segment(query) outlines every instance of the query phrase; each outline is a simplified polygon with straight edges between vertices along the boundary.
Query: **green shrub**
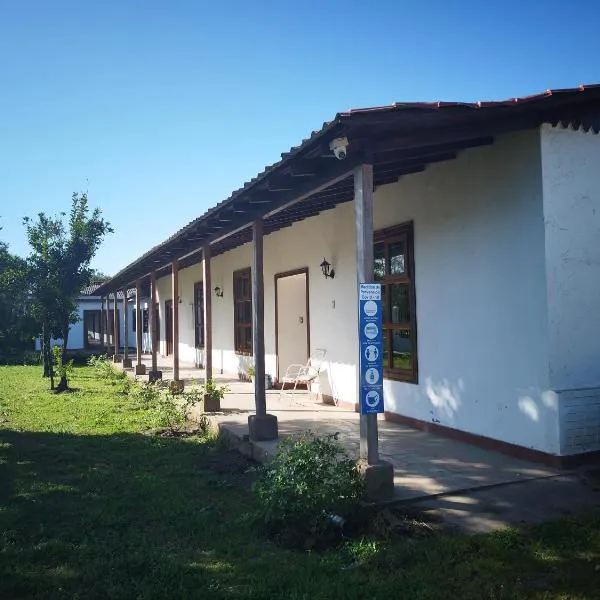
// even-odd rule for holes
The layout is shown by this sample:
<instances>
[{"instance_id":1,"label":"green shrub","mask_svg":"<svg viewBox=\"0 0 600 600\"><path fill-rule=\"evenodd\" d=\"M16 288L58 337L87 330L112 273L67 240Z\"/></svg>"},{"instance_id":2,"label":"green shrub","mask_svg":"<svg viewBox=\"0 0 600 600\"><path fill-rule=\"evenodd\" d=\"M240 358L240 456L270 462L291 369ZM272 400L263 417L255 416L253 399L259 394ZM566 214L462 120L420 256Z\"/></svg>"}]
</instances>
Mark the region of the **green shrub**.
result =
<instances>
[{"instance_id":1,"label":"green shrub","mask_svg":"<svg viewBox=\"0 0 600 600\"><path fill-rule=\"evenodd\" d=\"M160 387L151 382L145 382L136 384L133 389L133 396L137 399L142 408L149 408L157 402L161 393Z\"/></svg>"},{"instance_id":2,"label":"green shrub","mask_svg":"<svg viewBox=\"0 0 600 600\"><path fill-rule=\"evenodd\" d=\"M199 401L203 400L204 396L208 396L212 399L222 401L229 390L229 387L225 385L221 386L217 385L213 379L208 379L202 386L198 391L200 396Z\"/></svg>"},{"instance_id":3,"label":"green shrub","mask_svg":"<svg viewBox=\"0 0 600 600\"><path fill-rule=\"evenodd\" d=\"M53 367L58 377L63 378L70 379L74 369L73 359L68 360L67 362L63 362L62 351L62 347L54 345L56 346L52 346L52 351Z\"/></svg>"},{"instance_id":4,"label":"green shrub","mask_svg":"<svg viewBox=\"0 0 600 600\"><path fill-rule=\"evenodd\" d=\"M171 388L167 382L157 381L154 385L159 387L159 394L154 402L154 406L158 419L159 426L167 429L171 432L179 431L187 419L191 405L197 401L196 394L189 392L184 392Z\"/></svg>"},{"instance_id":5,"label":"green shrub","mask_svg":"<svg viewBox=\"0 0 600 600\"><path fill-rule=\"evenodd\" d=\"M106 355L100 355L96 356L90 356L88 360L88 364L94 368L98 376L104 379L110 379L114 378L115 370L113 366Z\"/></svg>"},{"instance_id":6,"label":"green shrub","mask_svg":"<svg viewBox=\"0 0 600 600\"><path fill-rule=\"evenodd\" d=\"M270 531L288 537L313 538L325 535L335 527L333 515L347 519L357 511L363 492L362 478L355 463L338 441L339 433L321 437L309 432L296 437L284 438L279 444L277 453L271 461L260 468L260 479L252 486L260 502L259 515Z\"/></svg>"}]
</instances>

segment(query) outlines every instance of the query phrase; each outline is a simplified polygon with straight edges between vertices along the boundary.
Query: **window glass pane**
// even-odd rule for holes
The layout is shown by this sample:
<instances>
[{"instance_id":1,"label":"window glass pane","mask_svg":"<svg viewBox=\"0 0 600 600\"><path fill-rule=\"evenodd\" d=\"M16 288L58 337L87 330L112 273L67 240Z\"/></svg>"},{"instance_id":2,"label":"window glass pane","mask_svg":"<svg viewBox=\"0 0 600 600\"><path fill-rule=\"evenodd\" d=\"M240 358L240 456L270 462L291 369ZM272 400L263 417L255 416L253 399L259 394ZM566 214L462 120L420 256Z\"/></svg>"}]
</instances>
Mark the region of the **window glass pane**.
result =
<instances>
[{"instance_id":1,"label":"window glass pane","mask_svg":"<svg viewBox=\"0 0 600 600\"><path fill-rule=\"evenodd\" d=\"M413 363L411 333L409 329L397 329L392 332L393 364L393 368L412 370Z\"/></svg>"},{"instance_id":2,"label":"window glass pane","mask_svg":"<svg viewBox=\"0 0 600 600\"><path fill-rule=\"evenodd\" d=\"M404 274L406 270L406 245L404 240L399 240L389 244L390 260L390 274Z\"/></svg>"},{"instance_id":3,"label":"window glass pane","mask_svg":"<svg viewBox=\"0 0 600 600\"><path fill-rule=\"evenodd\" d=\"M251 350L252 344L252 333L250 328L246 328L244 329L245 339L245 349L249 351Z\"/></svg>"},{"instance_id":4,"label":"window glass pane","mask_svg":"<svg viewBox=\"0 0 600 600\"><path fill-rule=\"evenodd\" d=\"M381 288L382 294L382 313L383 311L382 318L384 324L390 321L389 308L388 304L386 302L387 297L388 293L388 285L382 284Z\"/></svg>"},{"instance_id":5,"label":"window glass pane","mask_svg":"<svg viewBox=\"0 0 600 600\"><path fill-rule=\"evenodd\" d=\"M376 282L381 279L386 275L385 262L385 243L379 243L374 245L374 278Z\"/></svg>"},{"instance_id":6,"label":"window glass pane","mask_svg":"<svg viewBox=\"0 0 600 600\"><path fill-rule=\"evenodd\" d=\"M403 324L410 323L410 313L409 292L409 288L408 284L394 284L390 286L391 290L391 322Z\"/></svg>"},{"instance_id":7,"label":"window glass pane","mask_svg":"<svg viewBox=\"0 0 600 600\"><path fill-rule=\"evenodd\" d=\"M242 293L243 297L247 298L250 297L250 289L249 280L247 277L243 277L242 282Z\"/></svg>"}]
</instances>

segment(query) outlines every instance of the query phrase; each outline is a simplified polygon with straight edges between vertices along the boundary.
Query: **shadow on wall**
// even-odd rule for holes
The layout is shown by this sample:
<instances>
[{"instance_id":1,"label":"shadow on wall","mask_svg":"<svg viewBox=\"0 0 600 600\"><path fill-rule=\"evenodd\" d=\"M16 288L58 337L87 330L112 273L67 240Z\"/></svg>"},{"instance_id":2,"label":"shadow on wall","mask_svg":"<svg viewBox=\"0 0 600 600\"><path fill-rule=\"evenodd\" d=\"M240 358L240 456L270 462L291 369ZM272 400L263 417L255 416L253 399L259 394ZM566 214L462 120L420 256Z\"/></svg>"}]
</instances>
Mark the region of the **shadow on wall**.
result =
<instances>
[{"instance_id":1,"label":"shadow on wall","mask_svg":"<svg viewBox=\"0 0 600 600\"><path fill-rule=\"evenodd\" d=\"M203 369L205 364L205 352L204 348L194 348L195 354L194 363L196 368Z\"/></svg>"},{"instance_id":2,"label":"shadow on wall","mask_svg":"<svg viewBox=\"0 0 600 600\"><path fill-rule=\"evenodd\" d=\"M427 377L425 381L425 392L434 408L430 412L432 416L431 421L434 423L448 422L453 423L455 414L459 409L462 403L461 396L465 388L464 381L460 378L455 384L445 379L440 382L434 382L431 377Z\"/></svg>"},{"instance_id":3,"label":"shadow on wall","mask_svg":"<svg viewBox=\"0 0 600 600\"><path fill-rule=\"evenodd\" d=\"M355 392L356 378L356 364L332 362L326 358L322 363L315 388L318 386L318 391L322 397L328 397L332 399L334 404L337 405L342 401L353 403L357 400L352 397ZM352 393L348 390L345 395L336 382L339 380L341 384L351 382L349 387L352 389Z\"/></svg>"},{"instance_id":4,"label":"shadow on wall","mask_svg":"<svg viewBox=\"0 0 600 600\"><path fill-rule=\"evenodd\" d=\"M468 385L462 378L452 381L445 378L437 381L430 377L426 377L422 389L431 405L427 407L428 414L425 418L432 423L469 431L502 440L552 452L556 450L557 439L554 424L557 418L549 413L557 413L559 409L558 395L552 390L543 390L538 388L516 389L507 396L503 394L494 400L493 396L480 398L467 396ZM417 400L420 394L419 390L414 390L409 396ZM505 413L501 418L500 413Z\"/></svg>"},{"instance_id":5,"label":"shadow on wall","mask_svg":"<svg viewBox=\"0 0 600 600\"><path fill-rule=\"evenodd\" d=\"M237 368L238 378L243 381L249 381L250 377L249 370L254 368L254 360L252 356L246 355L236 355L237 363Z\"/></svg>"}]
</instances>

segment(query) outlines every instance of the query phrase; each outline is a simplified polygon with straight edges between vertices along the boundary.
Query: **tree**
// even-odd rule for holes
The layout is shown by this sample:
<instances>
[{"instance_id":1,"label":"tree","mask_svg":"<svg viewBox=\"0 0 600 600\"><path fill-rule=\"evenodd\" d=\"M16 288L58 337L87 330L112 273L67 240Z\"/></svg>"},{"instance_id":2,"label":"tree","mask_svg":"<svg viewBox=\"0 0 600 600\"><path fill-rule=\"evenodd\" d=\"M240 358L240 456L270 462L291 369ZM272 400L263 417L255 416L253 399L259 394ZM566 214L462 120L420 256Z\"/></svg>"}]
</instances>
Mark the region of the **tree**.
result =
<instances>
[{"instance_id":1,"label":"tree","mask_svg":"<svg viewBox=\"0 0 600 600\"><path fill-rule=\"evenodd\" d=\"M0 362L8 363L22 360L24 352L28 350L33 350L33 340L39 328L31 312L30 281L30 273L26 261L10 252L6 244L0 241Z\"/></svg>"},{"instance_id":2,"label":"tree","mask_svg":"<svg viewBox=\"0 0 600 600\"><path fill-rule=\"evenodd\" d=\"M49 217L44 213L39 213L35 222L28 218L24 219L28 241L32 249L29 259L29 263L32 275L32 293L35 309L42 326L42 341L45 371L48 375L50 336L58 334L62 341L62 362L66 363L70 326L78 321L77 298L83 288L91 283L94 273L90 264L106 234L113 231L109 223L103 219L99 208L90 211L87 193L73 193L71 211L65 223L66 214L62 213L57 217ZM62 375L57 391L67 390L68 384L66 375Z\"/></svg>"},{"instance_id":3,"label":"tree","mask_svg":"<svg viewBox=\"0 0 600 600\"><path fill-rule=\"evenodd\" d=\"M109 280L112 276L107 275L101 271L96 269L92 269L90 280L90 284L101 284Z\"/></svg>"}]
</instances>

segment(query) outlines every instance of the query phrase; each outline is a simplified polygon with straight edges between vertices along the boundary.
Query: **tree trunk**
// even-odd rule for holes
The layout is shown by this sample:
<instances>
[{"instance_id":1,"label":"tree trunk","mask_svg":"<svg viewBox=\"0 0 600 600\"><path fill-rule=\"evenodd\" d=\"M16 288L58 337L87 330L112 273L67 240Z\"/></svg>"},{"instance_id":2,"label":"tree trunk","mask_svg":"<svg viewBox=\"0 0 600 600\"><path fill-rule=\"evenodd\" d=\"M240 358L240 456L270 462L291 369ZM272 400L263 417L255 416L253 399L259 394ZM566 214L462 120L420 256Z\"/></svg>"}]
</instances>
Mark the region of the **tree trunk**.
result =
<instances>
[{"instance_id":1,"label":"tree trunk","mask_svg":"<svg viewBox=\"0 0 600 600\"><path fill-rule=\"evenodd\" d=\"M54 375L53 356L51 350L49 346L50 342L48 340L48 353L47 351L50 382L50 389L54 391Z\"/></svg>"},{"instance_id":2,"label":"tree trunk","mask_svg":"<svg viewBox=\"0 0 600 600\"><path fill-rule=\"evenodd\" d=\"M67 322L66 326L63 326L62 331L63 345L61 355L62 366L66 365L67 361L67 347L68 343L69 331L70 328ZM68 382L66 374L66 370L61 372L61 377L56 390L57 394L59 392L66 391L68 388Z\"/></svg>"},{"instance_id":3,"label":"tree trunk","mask_svg":"<svg viewBox=\"0 0 600 600\"><path fill-rule=\"evenodd\" d=\"M42 324L41 349L43 368L43 377L50 377L50 368L48 352L48 330L45 318Z\"/></svg>"},{"instance_id":4,"label":"tree trunk","mask_svg":"<svg viewBox=\"0 0 600 600\"><path fill-rule=\"evenodd\" d=\"M56 393L59 393L67 390L68 388L68 382L66 376L62 375L60 379L58 384L56 387Z\"/></svg>"},{"instance_id":5,"label":"tree trunk","mask_svg":"<svg viewBox=\"0 0 600 600\"><path fill-rule=\"evenodd\" d=\"M62 356L62 360L63 364L66 364L67 360L67 352L68 340L70 328L68 324L67 323L66 327L63 327L62 333L63 341Z\"/></svg>"}]
</instances>

